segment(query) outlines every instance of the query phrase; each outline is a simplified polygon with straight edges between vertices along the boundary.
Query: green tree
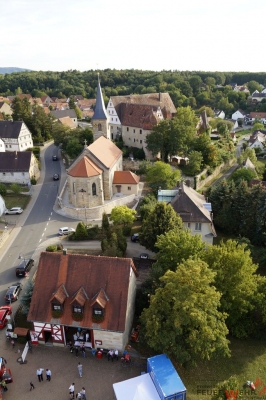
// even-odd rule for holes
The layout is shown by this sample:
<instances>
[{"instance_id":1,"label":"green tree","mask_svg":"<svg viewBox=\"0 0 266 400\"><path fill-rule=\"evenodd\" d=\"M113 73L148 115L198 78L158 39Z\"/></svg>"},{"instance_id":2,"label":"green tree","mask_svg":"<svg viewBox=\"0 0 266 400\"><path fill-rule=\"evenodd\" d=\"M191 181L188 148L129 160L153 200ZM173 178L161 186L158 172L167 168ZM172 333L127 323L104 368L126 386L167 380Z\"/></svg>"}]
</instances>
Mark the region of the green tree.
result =
<instances>
[{"instance_id":1,"label":"green tree","mask_svg":"<svg viewBox=\"0 0 266 400\"><path fill-rule=\"evenodd\" d=\"M147 149L151 152L153 156L156 156L159 152L163 161L168 162L169 148L169 142L171 126L171 121L166 119L166 120L161 121L158 125L154 126L150 134L147 135L146 138Z\"/></svg>"},{"instance_id":2,"label":"green tree","mask_svg":"<svg viewBox=\"0 0 266 400\"><path fill-rule=\"evenodd\" d=\"M170 165L160 161L156 161L153 166L148 167L146 176L146 180L149 185L153 190L156 194L159 188L164 189L170 189L176 186L177 182L181 179L181 174L179 170L173 170Z\"/></svg>"},{"instance_id":3,"label":"green tree","mask_svg":"<svg viewBox=\"0 0 266 400\"><path fill-rule=\"evenodd\" d=\"M221 242L219 246L209 246L206 252L202 254L202 260L206 262L211 270L215 273L214 284L218 292L221 293L221 303L220 310L228 314L227 325L230 333L238 337L246 337L249 329L249 321L244 322L248 312L254 308L254 297L257 291L257 283L255 273L258 266L254 264L250 255L250 251L246 249L246 244L240 244L232 239L225 242Z\"/></svg>"},{"instance_id":4,"label":"green tree","mask_svg":"<svg viewBox=\"0 0 266 400\"><path fill-rule=\"evenodd\" d=\"M164 234L157 237L156 246L159 250L156 256L157 261L152 266L151 276L159 283L159 278L165 274L167 270L175 271L180 263L190 258L200 258L202 252L206 251L206 243L202 241L201 235L192 235L190 231L182 229L178 228L169 231Z\"/></svg>"},{"instance_id":5,"label":"green tree","mask_svg":"<svg viewBox=\"0 0 266 400\"><path fill-rule=\"evenodd\" d=\"M76 228L75 235L75 240L84 240L88 239L88 234L86 226L84 223L85 222L79 222Z\"/></svg>"},{"instance_id":6,"label":"green tree","mask_svg":"<svg viewBox=\"0 0 266 400\"><path fill-rule=\"evenodd\" d=\"M240 180L244 180L248 183L253 179L257 177L257 176L256 172L250 169L246 168L240 168L233 172L232 176L231 174L231 179L235 181L235 183L238 183Z\"/></svg>"},{"instance_id":7,"label":"green tree","mask_svg":"<svg viewBox=\"0 0 266 400\"><path fill-rule=\"evenodd\" d=\"M187 167L187 173L193 176L197 174L201 171L203 162L203 157L201 152L197 151L192 151L188 154L189 162L189 163Z\"/></svg>"},{"instance_id":8,"label":"green tree","mask_svg":"<svg viewBox=\"0 0 266 400\"><path fill-rule=\"evenodd\" d=\"M156 351L159 351L175 357L178 362L182 364L189 363L195 364L198 359L210 359L216 356L230 356L227 337L228 331L225 323L226 315L218 310L220 305L220 294L216 289L213 284L215 273L208 268L207 264L199 260L187 260L182 263L175 272L169 270L161 279L163 287L157 289L154 295L150 296L150 306L142 312L141 318L141 322L148 345Z\"/></svg>"},{"instance_id":9,"label":"green tree","mask_svg":"<svg viewBox=\"0 0 266 400\"><path fill-rule=\"evenodd\" d=\"M0 184L0 194L1 196L5 196L7 192L7 189L5 184L1 183Z\"/></svg>"},{"instance_id":10,"label":"green tree","mask_svg":"<svg viewBox=\"0 0 266 400\"><path fill-rule=\"evenodd\" d=\"M254 149L247 147L241 154L238 159L238 164L240 165L247 160L248 157L252 163L255 164L257 160L256 154Z\"/></svg>"},{"instance_id":11,"label":"green tree","mask_svg":"<svg viewBox=\"0 0 266 400\"><path fill-rule=\"evenodd\" d=\"M193 90L194 96L195 96L199 93L201 89L202 81L201 77L197 75L194 75L189 78L189 83Z\"/></svg>"},{"instance_id":12,"label":"green tree","mask_svg":"<svg viewBox=\"0 0 266 400\"><path fill-rule=\"evenodd\" d=\"M141 217L141 220L145 219L147 216L153 209L156 206L157 202L156 196L152 194L148 194L142 199L141 200L139 208L139 213Z\"/></svg>"},{"instance_id":13,"label":"green tree","mask_svg":"<svg viewBox=\"0 0 266 400\"><path fill-rule=\"evenodd\" d=\"M198 111L200 114L204 111L206 111L207 117L211 117L214 118L214 114L215 115L213 110L212 109L212 108L204 106L202 106Z\"/></svg>"},{"instance_id":14,"label":"green tree","mask_svg":"<svg viewBox=\"0 0 266 400\"><path fill-rule=\"evenodd\" d=\"M110 225L109 221L108 216L105 211L102 215L102 230L106 235L107 236L108 236L110 229Z\"/></svg>"},{"instance_id":15,"label":"green tree","mask_svg":"<svg viewBox=\"0 0 266 400\"><path fill-rule=\"evenodd\" d=\"M169 154L173 155L177 154L187 154L193 143L196 135L196 127L198 122L198 118L196 116L194 111L189 107L179 107L175 116L172 121L171 139L170 141Z\"/></svg>"},{"instance_id":16,"label":"green tree","mask_svg":"<svg viewBox=\"0 0 266 400\"><path fill-rule=\"evenodd\" d=\"M34 288L34 284L33 284L32 280L28 280L27 284L20 299L20 301L23 307L22 309L22 313L25 315L27 315L29 311L32 297Z\"/></svg>"},{"instance_id":17,"label":"green tree","mask_svg":"<svg viewBox=\"0 0 266 400\"><path fill-rule=\"evenodd\" d=\"M9 188L14 194L18 194L21 193L22 188L21 187L21 186L15 183L12 183Z\"/></svg>"},{"instance_id":18,"label":"green tree","mask_svg":"<svg viewBox=\"0 0 266 400\"><path fill-rule=\"evenodd\" d=\"M72 158L74 158L82 152L83 147L80 143L78 138L74 137L72 138L70 138L67 142L66 151L68 155Z\"/></svg>"},{"instance_id":19,"label":"green tree","mask_svg":"<svg viewBox=\"0 0 266 400\"><path fill-rule=\"evenodd\" d=\"M110 219L113 223L115 225L131 226L135 220L136 212L136 210L131 209L124 205L122 206L117 206L112 209Z\"/></svg>"},{"instance_id":20,"label":"green tree","mask_svg":"<svg viewBox=\"0 0 266 400\"><path fill-rule=\"evenodd\" d=\"M255 132L257 130L264 130L265 128L263 123L257 122L253 124L252 129L251 127L252 132Z\"/></svg>"},{"instance_id":21,"label":"green tree","mask_svg":"<svg viewBox=\"0 0 266 400\"><path fill-rule=\"evenodd\" d=\"M257 81L253 80L252 80L248 82L247 85L250 92L251 95L256 89L259 92L261 92L262 87Z\"/></svg>"},{"instance_id":22,"label":"green tree","mask_svg":"<svg viewBox=\"0 0 266 400\"><path fill-rule=\"evenodd\" d=\"M166 204L162 202L158 202L142 223L142 231L139 238L141 244L147 248L153 251L157 251L156 243L158 235L164 234L169 231L175 228L181 229L183 225L182 220L178 214L174 210L170 204Z\"/></svg>"}]
</instances>

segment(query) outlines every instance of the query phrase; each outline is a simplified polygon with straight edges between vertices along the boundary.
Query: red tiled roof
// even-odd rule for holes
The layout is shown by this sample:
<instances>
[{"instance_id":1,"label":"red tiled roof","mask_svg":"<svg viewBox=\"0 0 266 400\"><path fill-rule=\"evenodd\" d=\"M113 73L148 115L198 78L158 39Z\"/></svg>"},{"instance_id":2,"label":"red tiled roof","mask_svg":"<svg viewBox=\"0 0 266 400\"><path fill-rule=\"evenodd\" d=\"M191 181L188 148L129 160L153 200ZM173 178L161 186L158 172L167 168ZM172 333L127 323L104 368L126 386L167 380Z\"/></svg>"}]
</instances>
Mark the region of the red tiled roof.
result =
<instances>
[{"instance_id":1,"label":"red tiled roof","mask_svg":"<svg viewBox=\"0 0 266 400\"><path fill-rule=\"evenodd\" d=\"M115 171L114 173L113 184L138 184L140 179L140 177L130 171Z\"/></svg>"},{"instance_id":2,"label":"red tiled roof","mask_svg":"<svg viewBox=\"0 0 266 400\"><path fill-rule=\"evenodd\" d=\"M87 148L92 155L94 155L105 167L110 168L114 165L117 160L121 157L122 153L122 152L111 140L107 139L103 136L101 136L89 146Z\"/></svg>"},{"instance_id":3,"label":"red tiled roof","mask_svg":"<svg viewBox=\"0 0 266 400\"><path fill-rule=\"evenodd\" d=\"M135 104L130 104L122 103L121 106L121 124L125 126L138 127L146 130L150 130L162 120L157 116L157 107L155 106Z\"/></svg>"},{"instance_id":4,"label":"red tiled roof","mask_svg":"<svg viewBox=\"0 0 266 400\"><path fill-rule=\"evenodd\" d=\"M250 118L266 118L266 112L250 112Z\"/></svg>"},{"instance_id":5,"label":"red tiled roof","mask_svg":"<svg viewBox=\"0 0 266 400\"><path fill-rule=\"evenodd\" d=\"M67 174L73 177L89 177L96 176L102 174L103 171L91 160L90 160L88 156L84 156L78 163L68 170Z\"/></svg>"},{"instance_id":6,"label":"red tiled roof","mask_svg":"<svg viewBox=\"0 0 266 400\"><path fill-rule=\"evenodd\" d=\"M132 259L126 258L92 256L68 254L66 255L55 253L43 252L40 257L30 309L28 315L28 320L31 321L51 323L58 323L58 319L54 320L51 313L52 309L50 301L61 285L65 285L64 286L68 295L65 299L63 314L60 320L60 324L65 325L73 325L89 328L93 328L92 315L93 308L90 303L90 299L92 299L103 289L109 300L106 304L104 321L101 324L101 329L122 332L125 330L126 315L128 304L128 294L131 267L137 277L137 273L134 265ZM83 288L89 298L84 301L84 307L83 320L76 323L72 320L72 302L80 288ZM98 300L102 300L101 295Z\"/></svg>"},{"instance_id":7,"label":"red tiled roof","mask_svg":"<svg viewBox=\"0 0 266 400\"><path fill-rule=\"evenodd\" d=\"M67 117L58 118L58 121L64 125L72 129L75 128L76 128L76 124L73 121L69 116L65 116Z\"/></svg>"}]
</instances>

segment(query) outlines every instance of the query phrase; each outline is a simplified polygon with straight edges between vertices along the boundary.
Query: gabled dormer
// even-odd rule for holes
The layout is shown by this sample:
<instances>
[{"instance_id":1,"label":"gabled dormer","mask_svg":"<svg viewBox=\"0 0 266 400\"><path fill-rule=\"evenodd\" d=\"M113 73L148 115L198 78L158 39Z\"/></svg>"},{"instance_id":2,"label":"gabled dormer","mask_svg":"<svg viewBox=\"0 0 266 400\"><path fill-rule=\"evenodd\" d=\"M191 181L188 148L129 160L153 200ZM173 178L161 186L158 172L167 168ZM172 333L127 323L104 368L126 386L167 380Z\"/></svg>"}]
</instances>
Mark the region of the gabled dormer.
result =
<instances>
[{"instance_id":1,"label":"gabled dormer","mask_svg":"<svg viewBox=\"0 0 266 400\"><path fill-rule=\"evenodd\" d=\"M50 301L52 308L52 314L54 318L58 318L62 316L63 311L64 307L64 303L67 297L69 297L69 295L63 283L62 286L61 284L55 293L53 293L53 294L50 300Z\"/></svg>"},{"instance_id":2,"label":"gabled dormer","mask_svg":"<svg viewBox=\"0 0 266 400\"><path fill-rule=\"evenodd\" d=\"M91 302L92 312L92 320L95 322L102 322L104 319L106 306L109 299L104 289L102 287L99 292L93 297Z\"/></svg>"},{"instance_id":3,"label":"gabled dormer","mask_svg":"<svg viewBox=\"0 0 266 400\"><path fill-rule=\"evenodd\" d=\"M72 300L70 303L70 304L72 308L72 316L73 320L82 320L83 318L84 311L84 307L86 300L90 299L89 298L84 288L82 286L73 296Z\"/></svg>"}]
</instances>

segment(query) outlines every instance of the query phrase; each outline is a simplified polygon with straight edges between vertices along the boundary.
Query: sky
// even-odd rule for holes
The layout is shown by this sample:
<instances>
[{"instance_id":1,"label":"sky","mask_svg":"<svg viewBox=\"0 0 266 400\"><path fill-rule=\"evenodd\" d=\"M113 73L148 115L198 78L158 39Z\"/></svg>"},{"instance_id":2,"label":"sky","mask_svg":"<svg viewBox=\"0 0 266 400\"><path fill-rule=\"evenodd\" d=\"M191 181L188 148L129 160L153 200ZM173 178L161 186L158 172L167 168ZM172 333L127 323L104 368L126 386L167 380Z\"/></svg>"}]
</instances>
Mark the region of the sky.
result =
<instances>
[{"instance_id":1,"label":"sky","mask_svg":"<svg viewBox=\"0 0 266 400\"><path fill-rule=\"evenodd\" d=\"M56 0L0 0L0 24L2 35L0 55L0 67L17 67L38 70L64 71L73 69L81 71L111 68L112 69L170 70L209 71L266 71L266 53L263 46L264 38L263 17L266 13L266 0L225 0L221 1L209 0Z\"/></svg>"}]
</instances>

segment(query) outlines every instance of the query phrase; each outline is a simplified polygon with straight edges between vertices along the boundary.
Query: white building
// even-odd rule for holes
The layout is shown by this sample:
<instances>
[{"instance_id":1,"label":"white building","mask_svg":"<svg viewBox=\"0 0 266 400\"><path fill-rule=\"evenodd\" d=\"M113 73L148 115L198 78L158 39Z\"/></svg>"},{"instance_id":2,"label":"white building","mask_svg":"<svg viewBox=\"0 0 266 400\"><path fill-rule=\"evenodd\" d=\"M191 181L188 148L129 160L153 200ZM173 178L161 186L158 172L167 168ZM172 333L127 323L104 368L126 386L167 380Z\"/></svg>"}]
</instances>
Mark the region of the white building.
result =
<instances>
[{"instance_id":1,"label":"white building","mask_svg":"<svg viewBox=\"0 0 266 400\"><path fill-rule=\"evenodd\" d=\"M0 121L0 137L4 143L6 151L19 151L19 152L27 150L29 148L33 147L32 135L25 123L22 121Z\"/></svg>"}]
</instances>

